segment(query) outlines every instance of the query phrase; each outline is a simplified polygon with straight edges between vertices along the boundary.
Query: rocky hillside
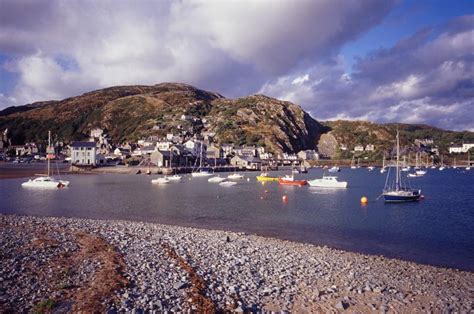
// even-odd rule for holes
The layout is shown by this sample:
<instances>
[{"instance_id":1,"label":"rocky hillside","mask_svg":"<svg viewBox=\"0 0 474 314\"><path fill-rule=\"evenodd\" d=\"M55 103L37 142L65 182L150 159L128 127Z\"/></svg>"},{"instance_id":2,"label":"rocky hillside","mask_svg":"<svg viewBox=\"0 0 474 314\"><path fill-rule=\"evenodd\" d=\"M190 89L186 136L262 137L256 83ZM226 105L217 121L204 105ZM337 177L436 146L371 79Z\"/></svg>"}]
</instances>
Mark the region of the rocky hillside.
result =
<instances>
[{"instance_id":1,"label":"rocky hillside","mask_svg":"<svg viewBox=\"0 0 474 314\"><path fill-rule=\"evenodd\" d=\"M474 133L466 131L458 132L445 130L426 125L406 124L380 124L363 121L346 121L340 120L334 121L323 122L323 125L327 128L328 132L322 136L318 146L321 151L329 156L336 158L351 158L350 151L357 145L361 145L374 144L377 150L374 154L381 155L383 151L391 151L394 146L395 137L397 126L400 132L401 145L403 150L415 150L415 139L433 139L434 145L438 147L442 153L446 153L448 146L457 145L474 142ZM346 151L341 151L340 146L345 146L349 149Z\"/></svg>"},{"instance_id":2,"label":"rocky hillside","mask_svg":"<svg viewBox=\"0 0 474 314\"><path fill-rule=\"evenodd\" d=\"M13 143L20 143L31 141L41 142L45 139L48 130L65 142L86 138L92 128L97 127L106 129L116 143L135 140L151 135L163 136L169 133L190 135L206 132L215 133L215 140L220 143L249 144L265 145L272 152L296 152L302 149L313 149L324 128L297 105L260 95L251 96L235 99L227 99L219 94L198 89L185 84L165 83L152 86L125 86L106 88L63 100L37 103L19 107L8 108L0 112L0 131L8 127ZM182 115L191 117L187 120L181 120Z\"/></svg>"}]
</instances>

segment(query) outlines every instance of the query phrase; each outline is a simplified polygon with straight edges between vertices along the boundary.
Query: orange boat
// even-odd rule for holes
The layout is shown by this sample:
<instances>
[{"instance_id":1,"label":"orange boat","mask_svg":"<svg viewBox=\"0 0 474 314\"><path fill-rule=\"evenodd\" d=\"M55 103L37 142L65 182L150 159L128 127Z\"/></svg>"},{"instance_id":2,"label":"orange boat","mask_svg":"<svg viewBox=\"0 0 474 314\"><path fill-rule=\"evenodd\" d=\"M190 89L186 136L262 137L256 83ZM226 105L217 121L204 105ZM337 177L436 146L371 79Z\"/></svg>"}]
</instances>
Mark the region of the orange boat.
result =
<instances>
[{"instance_id":1,"label":"orange boat","mask_svg":"<svg viewBox=\"0 0 474 314\"><path fill-rule=\"evenodd\" d=\"M282 178L279 178L278 181L281 186L282 185L288 185L299 186L303 186L307 184L307 181L305 180L295 180L293 176L286 176Z\"/></svg>"}]
</instances>

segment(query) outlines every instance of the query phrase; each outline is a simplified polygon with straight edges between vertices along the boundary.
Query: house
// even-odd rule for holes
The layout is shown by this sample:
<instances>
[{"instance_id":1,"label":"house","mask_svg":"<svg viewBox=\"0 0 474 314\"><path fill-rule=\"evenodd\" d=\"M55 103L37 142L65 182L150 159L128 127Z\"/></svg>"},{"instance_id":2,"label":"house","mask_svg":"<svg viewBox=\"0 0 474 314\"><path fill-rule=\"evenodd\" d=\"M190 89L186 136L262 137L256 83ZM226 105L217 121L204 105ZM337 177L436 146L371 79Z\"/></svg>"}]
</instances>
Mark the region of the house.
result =
<instances>
[{"instance_id":1,"label":"house","mask_svg":"<svg viewBox=\"0 0 474 314\"><path fill-rule=\"evenodd\" d=\"M171 163L171 167L173 167L177 166L177 156L171 152L169 151L161 151L160 150L153 152L150 156L150 161L158 167L166 167L164 168L170 167L170 161Z\"/></svg>"},{"instance_id":2,"label":"house","mask_svg":"<svg viewBox=\"0 0 474 314\"><path fill-rule=\"evenodd\" d=\"M362 145L358 145L354 147L354 151L356 152L360 152L364 151L364 146Z\"/></svg>"},{"instance_id":3,"label":"house","mask_svg":"<svg viewBox=\"0 0 474 314\"><path fill-rule=\"evenodd\" d=\"M319 159L319 155L313 150L303 150L299 152L298 151L297 155L299 159L304 160L317 160Z\"/></svg>"},{"instance_id":4,"label":"house","mask_svg":"<svg viewBox=\"0 0 474 314\"><path fill-rule=\"evenodd\" d=\"M203 155L206 151L206 145L201 141L194 140L189 140L184 143L185 148L193 155L196 156L200 156L201 152L201 147Z\"/></svg>"},{"instance_id":5,"label":"house","mask_svg":"<svg viewBox=\"0 0 474 314\"><path fill-rule=\"evenodd\" d=\"M257 170L261 169L262 161L261 159L257 157L249 156L235 155L237 156L232 157L230 161L230 164L235 167L242 169Z\"/></svg>"},{"instance_id":6,"label":"house","mask_svg":"<svg viewBox=\"0 0 474 314\"><path fill-rule=\"evenodd\" d=\"M347 150L347 146L343 144L340 144L339 148L341 149L339 150L346 151Z\"/></svg>"},{"instance_id":7,"label":"house","mask_svg":"<svg viewBox=\"0 0 474 314\"><path fill-rule=\"evenodd\" d=\"M208 146L206 152L206 158L210 159L211 158L223 158L223 151L221 148L214 144L212 144Z\"/></svg>"},{"instance_id":8,"label":"house","mask_svg":"<svg viewBox=\"0 0 474 314\"><path fill-rule=\"evenodd\" d=\"M77 165L90 165L94 166L97 164L96 157L96 142L83 142L75 141L77 142L72 142L71 147L71 160L72 164Z\"/></svg>"},{"instance_id":9,"label":"house","mask_svg":"<svg viewBox=\"0 0 474 314\"><path fill-rule=\"evenodd\" d=\"M235 147L234 149L234 153L237 155L247 156L251 156L256 157L257 155L257 150L255 146L243 146L241 147Z\"/></svg>"},{"instance_id":10,"label":"house","mask_svg":"<svg viewBox=\"0 0 474 314\"><path fill-rule=\"evenodd\" d=\"M365 147L365 151L373 151L375 150L375 146L372 144L367 144Z\"/></svg>"},{"instance_id":11,"label":"house","mask_svg":"<svg viewBox=\"0 0 474 314\"><path fill-rule=\"evenodd\" d=\"M470 149L474 147L474 144L467 143L469 144L462 144L462 146L455 146L449 147L449 153L467 153Z\"/></svg>"},{"instance_id":12,"label":"house","mask_svg":"<svg viewBox=\"0 0 474 314\"><path fill-rule=\"evenodd\" d=\"M144 156L151 154L157 150L156 146L150 145L151 146L146 146L140 149L141 155Z\"/></svg>"},{"instance_id":13,"label":"house","mask_svg":"<svg viewBox=\"0 0 474 314\"><path fill-rule=\"evenodd\" d=\"M12 145L11 148L15 150L16 154L16 156L30 155L37 154L39 150L35 143L27 143L23 145Z\"/></svg>"},{"instance_id":14,"label":"house","mask_svg":"<svg viewBox=\"0 0 474 314\"><path fill-rule=\"evenodd\" d=\"M113 152L113 154L123 159L131 156L131 151L128 149L117 147Z\"/></svg>"},{"instance_id":15,"label":"house","mask_svg":"<svg viewBox=\"0 0 474 314\"><path fill-rule=\"evenodd\" d=\"M168 140L169 141L161 141L156 143L156 148L159 150L169 150L170 148L173 144L172 142Z\"/></svg>"},{"instance_id":16,"label":"house","mask_svg":"<svg viewBox=\"0 0 474 314\"><path fill-rule=\"evenodd\" d=\"M232 144L224 144L220 146L223 152L223 156L226 157L233 155L234 147Z\"/></svg>"},{"instance_id":17,"label":"house","mask_svg":"<svg viewBox=\"0 0 474 314\"><path fill-rule=\"evenodd\" d=\"M104 130L100 128L95 128L91 129L90 133L90 137L93 138L97 138L101 137L104 133Z\"/></svg>"},{"instance_id":18,"label":"house","mask_svg":"<svg viewBox=\"0 0 474 314\"><path fill-rule=\"evenodd\" d=\"M182 114L184 115L181 115L180 119L183 121L191 121L193 120L193 116L189 115Z\"/></svg>"}]
</instances>

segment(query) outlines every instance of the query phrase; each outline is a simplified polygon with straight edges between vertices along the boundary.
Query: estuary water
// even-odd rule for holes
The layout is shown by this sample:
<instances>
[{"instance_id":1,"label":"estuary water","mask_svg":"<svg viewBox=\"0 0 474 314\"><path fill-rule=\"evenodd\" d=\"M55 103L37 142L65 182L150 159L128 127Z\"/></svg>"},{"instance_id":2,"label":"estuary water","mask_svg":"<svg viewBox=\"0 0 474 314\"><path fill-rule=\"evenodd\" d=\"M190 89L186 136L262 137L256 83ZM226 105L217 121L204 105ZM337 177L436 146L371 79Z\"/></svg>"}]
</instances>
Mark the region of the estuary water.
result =
<instances>
[{"instance_id":1,"label":"estuary water","mask_svg":"<svg viewBox=\"0 0 474 314\"><path fill-rule=\"evenodd\" d=\"M344 168L337 176L350 184L347 189L335 190L307 187L279 186L276 182L263 184L255 180L256 172L244 172L245 179L232 188L206 182L208 178L192 178L188 175L183 176L182 181L161 186L151 184L151 179L159 176L112 174L82 175L71 175L62 177L71 181L71 187L59 190L35 190L22 188L21 184L26 178L0 180L0 213L45 216L57 216L102 219L115 219L162 223L203 228L238 231L327 246L351 251L381 255L428 264L474 271L474 170L450 169L443 171L429 169L425 176L411 179L411 185L422 189L425 199L415 203L395 204L384 204L383 199L376 200L384 186L385 175L376 170ZM311 169L309 173L295 176L302 179L321 178L323 169ZM363 196L369 197L368 205L362 206L359 199ZM285 194L288 198L287 203L281 200ZM285 172L275 172L271 175L283 175Z\"/></svg>"}]
</instances>

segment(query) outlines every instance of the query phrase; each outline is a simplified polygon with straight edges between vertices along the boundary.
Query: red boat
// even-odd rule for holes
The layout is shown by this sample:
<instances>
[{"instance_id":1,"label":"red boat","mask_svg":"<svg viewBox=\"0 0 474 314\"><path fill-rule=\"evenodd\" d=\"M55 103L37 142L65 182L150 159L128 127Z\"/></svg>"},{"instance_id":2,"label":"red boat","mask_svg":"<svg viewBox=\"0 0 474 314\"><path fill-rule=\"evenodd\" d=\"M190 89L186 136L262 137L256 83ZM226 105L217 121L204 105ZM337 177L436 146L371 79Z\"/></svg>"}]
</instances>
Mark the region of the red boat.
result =
<instances>
[{"instance_id":1,"label":"red boat","mask_svg":"<svg viewBox=\"0 0 474 314\"><path fill-rule=\"evenodd\" d=\"M305 180L294 180L294 177L292 176L284 176L286 177L280 178L278 180L279 184L282 185L288 185L299 186L303 186L307 184L307 181Z\"/></svg>"}]
</instances>

